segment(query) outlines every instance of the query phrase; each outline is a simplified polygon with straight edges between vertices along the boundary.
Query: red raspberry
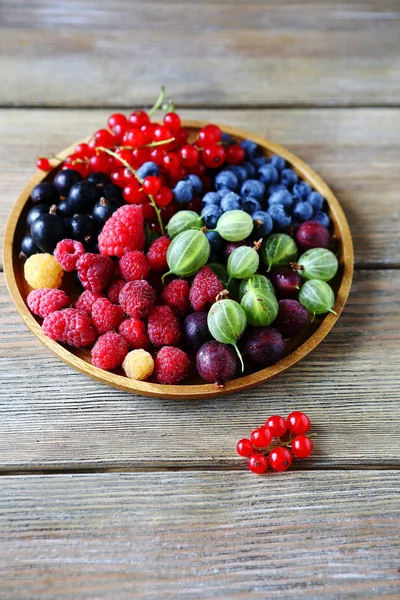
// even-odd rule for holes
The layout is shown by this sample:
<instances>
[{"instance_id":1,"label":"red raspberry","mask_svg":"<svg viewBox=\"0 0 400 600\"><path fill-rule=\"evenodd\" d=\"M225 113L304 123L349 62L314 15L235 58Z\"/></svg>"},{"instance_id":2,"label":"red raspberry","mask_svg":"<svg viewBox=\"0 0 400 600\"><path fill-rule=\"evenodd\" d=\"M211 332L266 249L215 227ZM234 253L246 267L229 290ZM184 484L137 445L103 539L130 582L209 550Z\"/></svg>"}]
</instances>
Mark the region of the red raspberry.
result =
<instances>
[{"instance_id":1,"label":"red raspberry","mask_svg":"<svg viewBox=\"0 0 400 600\"><path fill-rule=\"evenodd\" d=\"M79 348L91 345L95 342L97 335L89 316L73 308L67 308L60 311L53 312L44 319L42 326L45 335L54 340Z\"/></svg>"},{"instance_id":2,"label":"red raspberry","mask_svg":"<svg viewBox=\"0 0 400 600\"><path fill-rule=\"evenodd\" d=\"M114 270L114 263L110 258L92 253L86 253L80 257L77 263L77 269L79 278L84 288L98 293L105 289L113 276Z\"/></svg>"},{"instance_id":3,"label":"red raspberry","mask_svg":"<svg viewBox=\"0 0 400 600\"><path fill-rule=\"evenodd\" d=\"M154 288L145 280L139 280L126 283L119 294L119 301L121 306L128 315L135 318L142 318L148 315L149 312L155 303L156 295Z\"/></svg>"},{"instance_id":4,"label":"red raspberry","mask_svg":"<svg viewBox=\"0 0 400 600\"><path fill-rule=\"evenodd\" d=\"M203 311L210 307L208 306L214 303L218 294L223 291L224 287L221 281L207 265L198 272L193 281L189 294L190 302L195 311Z\"/></svg>"},{"instance_id":5,"label":"red raspberry","mask_svg":"<svg viewBox=\"0 0 400 600\"><path fill-rule=\"evenodd\" d=\"M107 289L107 293L109 300L115 304L119 304L119 293L126 283L126 281L120 278L115 278L111 283Z\"/></svg>"},{"instance_id":6,"label":"red raspberry","mask_svg":"<svg viewBox=\"0 0 400 600\"><path fill-rule=\"evenodd\" d=\"M183 380L188 374L190 366L190 362L188 356L180 349L175 347L165 346L159 351L155 361L155 370L158 381L163 384L175 384Z\"/></svg>"},{"instance_id":7,"label":"red raspberry","mask_svg":"<svg viewBox=\"0 0 400 600\"><path fill-rule=\"evenodd\" d=\"M144 222L142 208L137 205L124 205L115 211L105 224L98 238L98 246L101 254L107 256L113 256L122 257L127 251L134 250L143 250L145 241L144 230Z\"/></svg>"},{"instance_id":8,"label":"red raspberry","mask_svg":"<svg viewBox=\"0 0 400 600\"><path fill-rule=\"evenodd\" d=\"M144 253L137 250L126 252L119 261L119 272L126 281L130 281L146 279L151 269Z\"/></svg>"},{"instance_id":9,"label":"red raspberry","mask_svg":"<svg viewBox=\"0 0 400 600\"><path fill-rule=\"evenodd\" d=\"M172 345L176 345L179 343L181 336L181 327L178 319L170 307L162 305L160 306L156 306L151 312L148 319L148 335L151 343L157 346Z\"/></svg>"},{"instance_id":10,"label":"red raspberry","mask_svg":"<svg viewBox=\"0 0 400 600\"><path fill-rule=\"evenodd\" d=\"M114 332L110 331L99 337L91 352L92 364L99 368L106 370L110 370L120 366L129 350L129 348L122 336Z\"/></svg>"},{"instance_id":11,"label":"red raspberry","mask_svg":"<svg viewBox=\"0 0 400 600\"><path fill-rule=\"evenodd\" d=\"M124 312L121 306L112 303L106 298L101 298L95 302L92 308L92 321L96 328L99 334L102 334L117 328L124 318Z\"/></svg>"},{"instance_id":12,"label":"red raspberry","mask_svg":"<svg viewBox=\"0 0 400 600\"><path fill-rule=\"evenodd\" d=\"M147 253L147 259L149 263L152 270L159 272L163 272L168 270L168 266L166 258L168 248L171 243L171 240L164 236L155 240L151 245Z\"/></svg>"},{"instance_id":13,"label":"red raspberry","mask_svg":"<svg viewBox=\"0 0 400 600\"><path fill-rule=\"evenodd\" d=\"M70 239L65 239L59 242L58 242L54 251L54 256L56 260L66 272L72 272L76 270L76 265L78 260L85 252L85 248L81 242Z\"/></svg>"},{"instance_id":14,"label":"red raspberry","mask_svg":"<svg viewBox=\"0 0 400 600\"><path fill-rule=\"evenodd\" d=\"M41 317L45 317L53 312L62 308L69 304L69 299L67 295L64 291L57 289L50 288L52 289L41 288L41 289L32 290L27 297L27 304L32 313Z\"/></svg>"},{"instance_id":15,"label":"red raspberry","mask_svg":"<svg viewBox=\"0 0 400 600\"><path fill-rule=\"evenodd\" d=\"M138 319L131 318L122 322L119 326L118 331L129 345L131 347L134 349L147 349L149 345L149 341L146 330L146 326L144 322Z\"/></svg>"},{"instance_id":16,"label":"red raspberry","mask_svg":"<svg viewBox=\"0 0 400 600\"><path fill-rule=\"evenodd\" d=\"M92 311L92 307L97 300L103 297L101 294L93 292L89 290L85 290L80 296L75 304L75 308L81 312L86 313L90 315Z\"/></svg>"},{"instance_id":17,"label":"red raspberry","mask_svg":"<svg viewBox=\"0 0 400 600\"><path fill-rule=\"evenodd\" d=\"M166 286L162 294L162 299L175 313L179 317L185 316L190 310L189 294L190 288L189 283L183 279L175 279Z\"/></svg>"}]
</instances>

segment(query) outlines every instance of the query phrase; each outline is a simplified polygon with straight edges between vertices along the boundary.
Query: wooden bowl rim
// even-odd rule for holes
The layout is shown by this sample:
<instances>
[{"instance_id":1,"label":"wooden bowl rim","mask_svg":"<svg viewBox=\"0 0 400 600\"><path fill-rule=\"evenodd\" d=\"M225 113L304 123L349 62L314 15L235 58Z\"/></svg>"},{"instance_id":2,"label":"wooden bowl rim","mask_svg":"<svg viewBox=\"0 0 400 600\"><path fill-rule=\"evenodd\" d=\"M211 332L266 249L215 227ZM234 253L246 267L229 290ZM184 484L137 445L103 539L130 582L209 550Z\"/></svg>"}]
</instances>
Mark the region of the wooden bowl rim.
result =
<instances>
[{"instance_id":1,"label":"wooden bowl rim","mask_svg":"<svg viewBox=\"0 0 400 600\"><path fill-rule=\"evenodd\" d=\"M24 188L11 212L7 225L4 239L3 258L4 270L7 287L15 305L23 320L38 339L61 360L81 372L96 380L121 390L147 396L178 400L199 399L228 394L237 391L241 391L266 381L291 367L313 350L325 337L335 324L343 309L349 294L353 277L354 261L353 247L350 229L347 220L338 200L323 179L306 163L292 152L270 140L236 127L220 125L223 131L235 137L252 140L269 152L282 156L311 186L322 194L327 201L332 215L341 235L344 272L337 295L335 305L336 314L329 313L315 332L300 346L276 364L251 374L228 381L223 389L218 389L214 384L168 385L137 381L102 370L74 355L71 351L45 336L40 326L31 314L19 290L15 276L13 264L14 256L13 250L15 233L20 216L34 186L46 177L47 173L38 170ZM184 120L182 126L189 129L198 129L204 126L206 122L194 120ZM73 152L75 144L57 154L63 159Z\"/></svg>"}]
</instances>

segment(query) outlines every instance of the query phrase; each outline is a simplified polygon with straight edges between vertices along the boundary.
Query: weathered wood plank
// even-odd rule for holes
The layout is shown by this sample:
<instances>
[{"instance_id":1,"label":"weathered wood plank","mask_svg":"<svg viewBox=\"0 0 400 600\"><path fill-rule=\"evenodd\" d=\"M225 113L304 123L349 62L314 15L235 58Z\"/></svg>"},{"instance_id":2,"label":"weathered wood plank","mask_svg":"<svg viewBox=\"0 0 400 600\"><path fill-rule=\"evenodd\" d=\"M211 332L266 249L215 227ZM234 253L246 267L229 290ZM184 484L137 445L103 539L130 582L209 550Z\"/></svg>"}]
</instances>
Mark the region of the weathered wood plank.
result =
<instances>
[{"instance_id":1,"label":"weathered wood plank","mask_svg":"<svg viewBox=\"0 0 400 600\"><path fill-rule=\"evenodd\" d=\"M188 2L153 2L122 0L107 2L73 0L66 6L62 0L41 0L34 2L6 0L0 6L0 38L2 85L0 91L0 104L5 105L42 106L130 106L133 100L150 105L161 83L166 83L171 93L185 105L264 105L343 105L398 104L400 91L399 8L396 0L359 0L355 2L314 0L223 2L192 0Z\"/></svg>"},{"instance_id":2,"label":"weathered wood plank","mask_svg":"<svg viewBox=\"0 0 400 600\"><path fill-rule=\"evenodd\" d=\"M258 110L252 111L212 110L183 110L183 116L235 125L261 134L287 146L302 157L322 175L335 191L347 214L354 240L357 266L400 264L400 251L398 197L400 178L398 166L400 151L400 109L314 110ZM3 174L0 192L0 239L2 240L6 219L13 204L34 170L34 157L40 154L49 155L90 134L104 123L109 111L78 110L74 111L50 110L0 110L0 136L2 143L0 150L0 168Z\"/></svg>"},{"instance_id":3,"label":"weathered wood plank","mask_svg":"<svg viewBox=\"0 0 400 600\"><path fill-rule=\"evenodd\" d=\"M400 526L399 509L400 473L395 471L343 472L286 473L259 478L249 473L154 473L19 477L0 478L0 571L1 579L0 598L18 600L126 599L138 598L170 600L180 598L189 600L267 598L315 598L326 600L377 598L395 600L400 592L398 565L400 546Z\"/></svg>"},{"instance_id":4,"label":"weathered wood plank","mask_svg":"<svg viewBox=\"0 0 400 600\"><path fill-rule=\"evenodd\" d=\"M3 284L0 300L0 466L1 470L36 469L130 468L190 466L245 467L235 452L236 442L272 414L287 414L296 409L308 412L318 434L312 461L298 465L306 469L322 466L400 465L400 437L398 425L400 414L400 339L398 335L400 320L399 294L400 290L400 271L357 271L348 304L334 329L320 346L302 362L277 378L244 393L206 401L179 402L140 398L101 385L70 369L47 352L24 326L14 308Z\"/></svg>"}]
</instances>

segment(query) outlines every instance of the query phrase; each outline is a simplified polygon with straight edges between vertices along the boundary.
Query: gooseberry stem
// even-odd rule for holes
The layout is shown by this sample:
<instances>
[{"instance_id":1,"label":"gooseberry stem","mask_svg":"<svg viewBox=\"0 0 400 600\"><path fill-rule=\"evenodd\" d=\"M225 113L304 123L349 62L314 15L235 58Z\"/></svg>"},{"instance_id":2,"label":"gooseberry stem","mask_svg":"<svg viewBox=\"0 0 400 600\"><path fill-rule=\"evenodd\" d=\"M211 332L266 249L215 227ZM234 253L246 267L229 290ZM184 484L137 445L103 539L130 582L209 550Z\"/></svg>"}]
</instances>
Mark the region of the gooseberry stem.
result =
<instances>
[{"instance_id":1,"label":"gooseberry stem","mask_svg":"<svg viewBox=\"0 0 400 600\"><path fill-rule=\"evenodd\" d=\"M161 86L159 95L155 103L152 108L147 112L150 117L153 116L162 105L164 101L165 97L165 87Z\"/></svg>"},{"instance_id":2,"label":"gooseberry stem","mask_svg":"<svg viewBox=\"0 0 400 600\"><path fill-rule=\"evenodd\" d=\"M236 344L237 343L234 343L232 344L235 349L240 361L242 369L242 372L244 372L244 364L242 356Z\"/></svg>"}]
</instances>

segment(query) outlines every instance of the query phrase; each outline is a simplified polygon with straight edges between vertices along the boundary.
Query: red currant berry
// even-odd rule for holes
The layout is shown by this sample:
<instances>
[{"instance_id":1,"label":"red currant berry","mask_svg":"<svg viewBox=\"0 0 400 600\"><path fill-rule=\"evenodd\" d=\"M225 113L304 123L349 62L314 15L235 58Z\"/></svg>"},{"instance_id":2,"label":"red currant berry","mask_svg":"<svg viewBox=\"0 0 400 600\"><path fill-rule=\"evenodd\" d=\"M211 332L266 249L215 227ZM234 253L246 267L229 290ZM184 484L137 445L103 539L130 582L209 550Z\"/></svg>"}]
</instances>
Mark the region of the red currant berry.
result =
<instances>
[{"instance_id":1,"label":"red currant berry","mask_svg":"<svg viewBox=\"0 0 400 600\"><path fill-rule=\"evenodd\" d=\"M100 129L94 134L90 142L89 141L89 146L93 148L97 147L102 146L106 148L112 148L116 143L116 139L114 135L108 130L104 129Z\"/></svg>"},{"instance_id":2,"label":"red currant berry","mask_svg":"<svg viewBox=\"0 0 400 600\"><path fill-rule=\"evenodd\" d=\"M313 446L312 442L307 436L303 435L298 435L292 440L291 447L293 453L295 457L300 458L306 458L311 454Z\"/></svg>"},{"instance_id":3,"label":"red currant berry","mask_svg":"<svg viewBox=\"0 0 400 600\"><path fill-rule=\"evenodd\" d=\"M250 440L245 438L243 438L237 443L236 448L237 453L241 456L245 457L249 457L254 451L254 446Z\"/></svg>"},{"instance_id":4,"label":"red currant berry","mask_svg":"<svg viewBox=\"0 0 400 600\"><path fill-rule=\"evenodd\" d=\"M204 175L206 171L206 168L204 164L200 163L198 163L198 164L191 167L190 170L191 173L197 175L202 178Z\"/></svg>"},{"instance_id":5,"label":"red currant berry","mask_svg":"<svg viewBox=\"0 0 400 600\"><path fill-rule=\"evenodd\" d=\"M173 197L173 191L168 188L164 186L162 186L158 192L156 194L154 199L157 205L163 207L167 205L172 201Z\"/></svg>"},{"instance_id":6,"label":"red currant berry","mask_svg":"<svg viewBox=\"0 0 400 600\"><path fill-rule=\"evenodd\" d=\"M133 204L138 204L142 203L146 196L144 192L139 188L139 184L133 182L123 187L123 196L126 202Z\"/></svg>"},{"instance_id":7,"label":"red currant berry","mask_svg":"<svg viewBox=\"0 0 400 600\"><path fill-rule=\"evenodd\" d=\"M181 120L179 116L175 113L171 112L166 114L163 119L164 124L169 128L171 132L174 132L180 129L181 125Z\"/></svg>"},{"instance_id":8,"label":"red currant berry","mask_svg":"<svg viewBox=\"0 0 400 600\"><path fill-rule=\"evenodd\" d=\"M129 120L130 124L134 126L139 128L143 126L148 124L150 121L150 119L148 115L145 111L141 110L134 110L129 117Z\"/></svg>"},{"instance_id":9,"label":"red currant berry","mask_svg":"<svg viewBox=\"0 0 400 600\"><path fill-rule=\"evenodd\" d=\"M298 411L294 411L288 416L287 421L287 427L292 434L304 434L308 432L311 425L310 420L306 414Z\"/></svg>"},{"instance_id":10,"label":"red currant berry","mask_svg":"<svg viewBox=\"0 0 400 600\"><path fill-rule=\"evenodd\" d=\"M115 148L115 153L123 160L127 162L131 165L133 164L134 158L133 160L133 155L131 150L127 149ZM119 165L120 166L121 166L122 162L118 161Z\"/></svg>"},{"instance_id":11,"label":"red currant berry","mask_svg":"<svg viewBox=\"0 0 400 600\"><path fill-rule=\"evenodd\" d=\"M144 139L144 143L145 145L150 144L153 140L153 135L155 126L151 123L146 124L148 125L143 125L140 129L143 135Z\"/></svg>"},{"instance_id":12,"label":"red currant berry","mask_svg":"<svg viewBox=\"0 0 400 600\"><path fill-rule=\"evenodd\" d=\"M161 180L159 177L155 176L147 176L143 181L143 188L146 193L150 195L155 195L159 190L161 186Z\"/></svg>"},{"instance_id":13,"label":"red currant berry","mask_svg":"<svg viewBox=\"0 0 400 600\"><path fill-rule=\"evenodd\" d=\"M148 161L150 156L150 152L148 148L141 147L143 148L137 148L132 151L133 162L132 166L136 169L140 167L144 162Z\"/></svg>"},{"instance_id":14,"label":"red currant berry","mask_svg":"<svg viewBox=\"0 0 400 600\"><path fill-rule=\"evenodd\" d=\"M151 149L150 156L150 160L154 162L158 165L162 165L163 164L163 160L166 154L165 150L163 148L159 147L154 147L156 148Z\"/></svg>"},{"instance_id":15,"label":"red currant berry","mask_svg":"<svg viewBox=\"0 0 400 600\"><path fill-rule=\"evenodd\" d=\"M133 128L127 130L124 135L123 140L123 144L129 146L133 148L138 148L143 145L144 145L145 141L145 136L142 131L138 128Z\"/></svg>"},{"instance_id":16,"label":"red currant berry","mask_svg":"<svg viewBox=\"0 0 400 600\"><path fill-rule=\"evenodd\" d=\"M198 145L204 147L204 148L212 146L216 144L221 140L222 136L222 132L220 128L212 124L208 124L199 131L198 138Z\"/></svg>"},{"instance_id":17,"label":"red currant berry","mask_svg":"<svg viewBox=\"0 0 400 600\"><path fill-rule=\"evenodd\" d=\"M167 127L160 125L154 129L153 136L154 141L164 141L172 138L173 136L171 132Z\"/></svg>"},{"instance_id":18,"label":"red currant berry","mask_svg":"<svg viewBox=\"0 0 400 600\"><path fill-rule=\"evenodd\" d=\"M226 161L231 164L236 164L240 163L244 160L245 156L245 152L243 148L239 145L237 144L233 144L235 145L227 146L226 149Z\"/></svg>"},{"instance_id":19,"label":"red currant berry","mask_svg":"<svg viewBox=\"0 0 400 600\"><path fill-rule=\"evenodd\" d=\"M113 132L115 127L115 126L124 127L125 127L126 130L127 124L127 120L126 116L120 113L113 113L108 119L108 126Z\"/></svg>"},{"instance_id":20,"label":"red currant berry","mask_svg":"<svg viewBox=\"0 0 400 600\"><path fill-rule=\"evenodd\" d=\"M277 447L270 452L268 456L268 460L269 464L274 471L281 472L287 470L290 466L292 462L292 456L290 452L287 448L283 447Z\"/></svg>"},{"instance_id":21,"label":"red currant berry","mask_svg":"<svg viewBox=\"0 0 400 600\"><path fill-rule=\"evenodd\" d=\"M125 183L129 184L133 183L135 186L135 184L139 187L138 181L136 176L134 172L131 170L127 168L124 168L124 179Z\"/></svg>"},{"instance_id":22,"label":"red currant berry","mask_svg":"<svg viewBox=\"0 0 400 600\"><path fill-rule=\"evenodd\" d=\"M156 214L154 208L148 199L146 199L142 201L140 205L141 205L143 213L143 217L146 222L152 221L156 218Z\"/></svg>"},{"instance_id":23,"label":"red currant berry","mask_svg":"<svg viewBox=\"0 0 400 600\"><path fill-rule=\"evenodd\" d=\"M116 139L116 142L120 144L123 143L123 139L126 132L127 126L128 125L124 125L116 124L114 128L113 129L113 133Z\"/></svg>"},{"instance_id":24,"label":"red currant berry","mask_svg":"<svg viewBox=\"0 0 400 600\"><path fill-rule=\"evenodd\" d=\"M202 159L204 164L209 167L216 168L220 166L224 162L225 158L225 150L222 146L215 145L206 147L202 154Z\"/></svg>"},{"instance_id":25,"label":"red currant berry","mask_svg":"<svg viewBox=\"0 0 400 600\"><path fill-rule=\"evenodd\" d=\"M285 420L283 417L276 415L277 416L272 416L266 421L265 425L270 431L273 437L278 437L283 436L287 429L287 425Z\"/></svg>"},{"instance_id":26,"label":"red currant berry","mask_svg":"<svg viewBox=\"0 0 400 600\"><path fill-rule=\"evenodd\" d=\"M178 169L180 165L180 159L178 154L174 152L169 152L164 156L163 160L163 164L164 168L170 171L173 171Z\"/></svg>"},{"instance_id":27,"label":"red currant berry","mask_svg":"<svg viewBox=\"0 0 400 600\"><path fill-rule=\"evenodd\" d=\"M75 153L76 157L83 159L87 159L91 157L95 154L95 150L92 148L86 143L80 143L75 146Z\"/></svg>"},{"instance_id":28,"label":"red currant berry","mask_svg":"<svg viewBox=\"0 0 400 600\"><path fill-rule=\"evenodd\" d=\"M257 474L261 474L265 473L268 467L268 463L266 458L263 454L255 453L248 458L248 467L252 472Z\"/></svg>"},{"instance_id":29,"label":"red currant berry","mask_svg":"<svg viewBox=\"0 0 400 600\"><path fill-rule=\"evenodd\" d=\"M186 130L182 128L181 128L176 131L173 131L173 136L175 140L173 144L173 147L177 149L186 144L188 136L188 134Z\"/></svg>"},{"instance_id":30,"label":"red currant berry","mask_svg":"<svg viewBox=\"0 0 400 600\"><path fill-rule=\"evenodd\" d=\"M124 168L119 168L111 174L111 177L112 183L120 187L124 187L125 183L126 183L124 173Z\"/></svg>"},{"instance_id":31,"label":"red currant berry","mask_svg":"<svg viewBox=\"0 0 400 600\"><path fill-rule=\"evenodd\" d=\"M188 167L191 167L198 164L200 154L196 147L189 144L181 147L179 151L180 156L182 161L182 164Z\"/></svg>"},{"instance_id":32,"label":"red currant berry","mask_svg":"<svg viewBox=\"0 0 400 600\"><path fill-rule=\"evenodd\" d=\"M38 169L44 171L48 171L52 168L50 163L48 159L43 157L37 160L36 165Z\"/></svg>"},{"instance_id":33,"label":"red currant berry","mask_svg":"<svg viewBox=\"0 0 400 600\"><path fill-rule=\"evenodd\" d=\"M173 200L170 202L165 207L164 205L161 209L161 213L163 221L167 223L174 214L178 211L178 207L177 203Z\"/></svg>"},{"instance_id":34,"label":"red currant berry","mask_svg":"<svg viewBox=\"0 0 400 600\"><path fill-rule=\"evenodd\" d=\"M267 427L263 426L252 431L251 436L251 441L256 447L264 448L268 447L272 439L272 435L270 431Z\"/></svg>"},{"instance_id":35,"label":"red currant berry","mask_svg":"<svg viewBox=\"0 0 400 600\"><path fill-rule=\"evenodd\" d=\"M112 171L113 163L109 159L110 157L104 153L100 153L95 155L90 158L89 165L91 171L97 171L102 172L107 174Z\"/></svg>"}]
</instances>

